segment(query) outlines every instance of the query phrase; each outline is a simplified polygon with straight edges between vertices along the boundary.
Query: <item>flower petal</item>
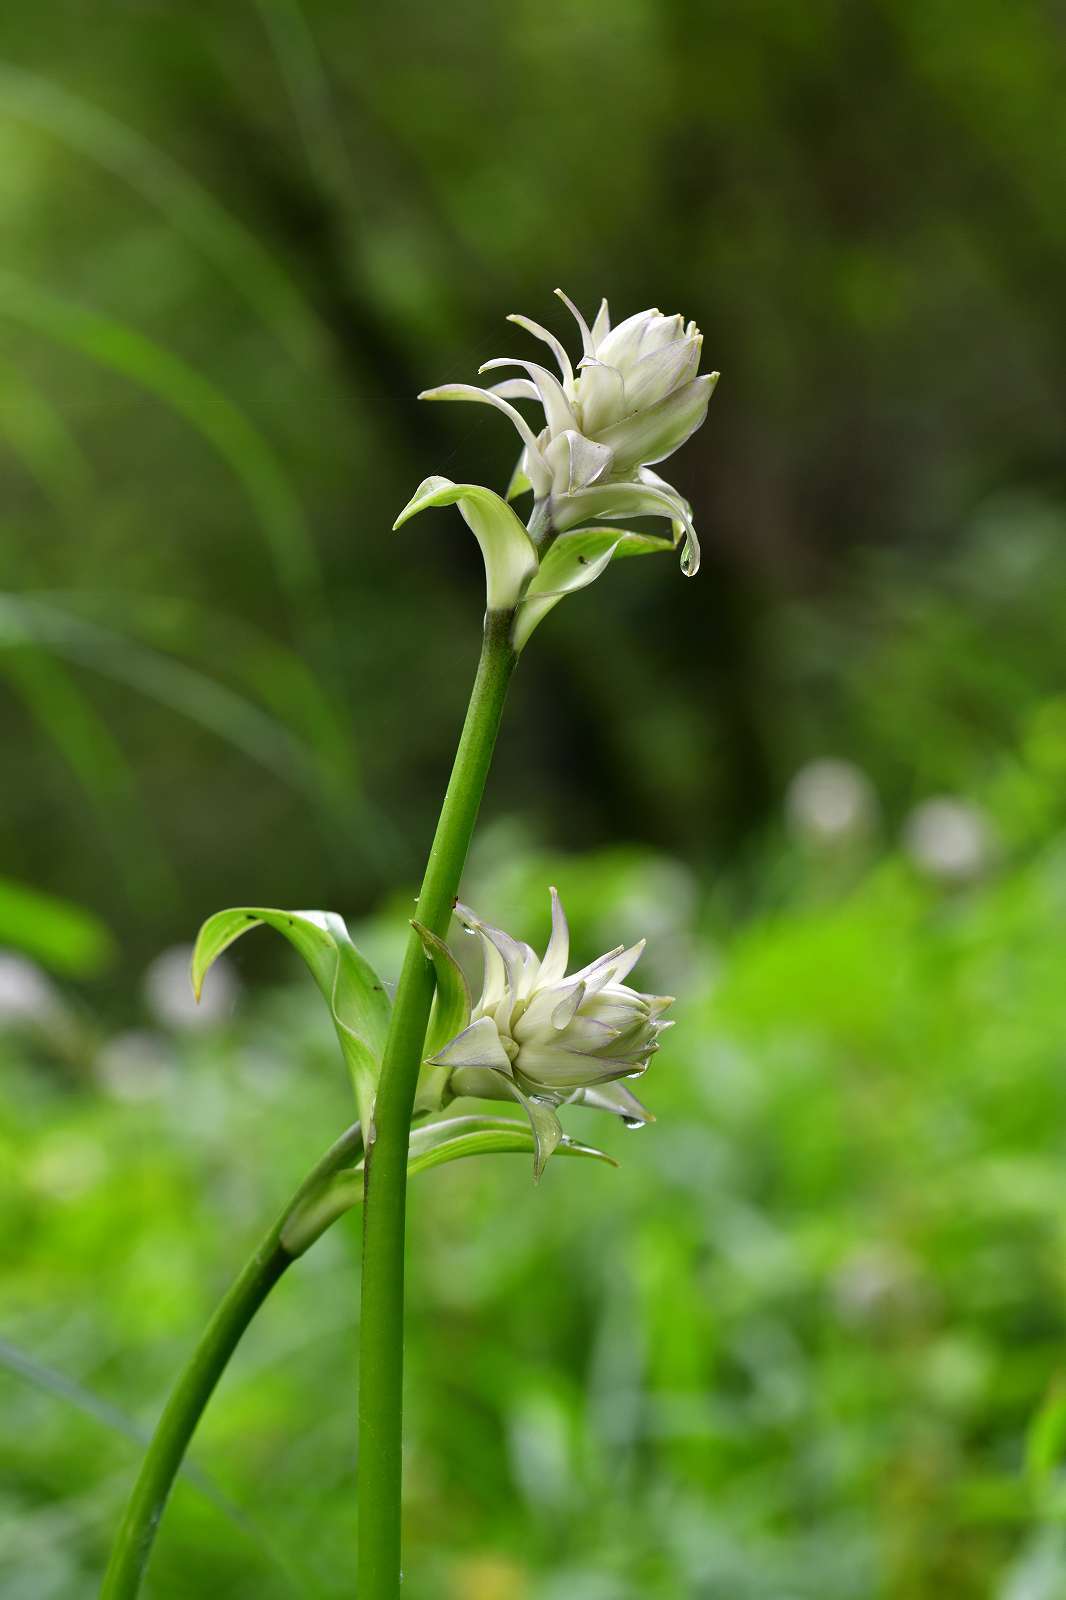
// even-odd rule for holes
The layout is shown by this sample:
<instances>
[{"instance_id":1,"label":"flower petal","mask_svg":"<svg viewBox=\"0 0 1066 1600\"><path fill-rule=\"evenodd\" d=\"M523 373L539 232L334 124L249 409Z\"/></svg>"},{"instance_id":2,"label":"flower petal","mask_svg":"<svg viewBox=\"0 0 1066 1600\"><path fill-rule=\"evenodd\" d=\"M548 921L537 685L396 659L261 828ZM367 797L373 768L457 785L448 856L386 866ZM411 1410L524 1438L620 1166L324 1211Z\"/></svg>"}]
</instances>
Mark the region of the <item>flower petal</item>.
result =
<instances>
[{"instance_id":1,"label":"flower petal","mask_svg":"<svg viewBox=\"0 0 1066 1600\"><path fill-rule=\"evenodd\" d=\"M584 356L595 356L595 351L591 332L582 314L562 289L557 287L553 292L567 307L575 318L582 336L583 352Z\"/></svg>"},{"instance_id":2,"label":"flower petal","mask_svg":"<svg viewBox=\"0 0 1066 1600\"><path fill-rule=\"evenodd\" d=\"M686 576L694 576L699 567L699 548L690 512L686 503L677 491L643 470L640 480L593 485L570 496L557 496L554 503L556 527L563 532L586 520L622 518L637 515L654 515L668 517L675 525L675 533L679 538L682 529L687 536L682 558L682 569Z\"/></svg>"},{"instance_id":3,"label":"flower petal","mask_svg":"<svg viewBox=\"0 0 1066 1600\"><path fill-rule=\"evenodd\" d=\"M633 411L647 408L686 383L694 380L698 371L701 347L699 340L679 338L645 355L625 375L627 408Z\"/></svg>"},{"instance_id":4,"label":"flower petal","mask_svg":"<svg viewBox=\"0 0 1066 1600\"><path fill-rule=\"evenodd\" d=\"M551 1025L556 1031L561 1031L567 1028L572 1021L585 995L586 987L583 982L578 982L555 1007L551 1015Z\"/></svg>"},{"instance_id":5,"label":"flower petal","mask_svg":"<svg viewBox=\"0 0 1066 1600\"><path fill-rule=\"evenodd\" d=\"M530 379L509 379L490 385L487 391L509 400L531 400L540 403L540 395L535 384Z\"/></svg>"},{"instance_id":6,"label":"flower petal","mask_svg":"<svg viewBox=\"0 0 1066 1600\"><path fill-rule=\"evenodd\" d=\"M663 347L685 337L686 333L683 316L679 314L669 316L658 314L649 321L642 332L639 349L641 359ZM689 324L689 337L700 337L693 324Z\"/></svg>"},{"instance_id":7,"label":"flower petal","mask_svg":"<svg viewBox=\"0 0 1066 1600\"><path fill-rule=\"evenodd\" d=\"M589 1086L576 1090L566 1103L604 1111L621 1117L630 1125L654 1122L655 1118L619 1079L595 1086Z\"/></svg>"},{"instance_id":8,"label":"flower petal","mask_svg":"<svg viewBox=\"0 0 1066 1600\"><path fill-rule=\"evenodd\" d=\"M490 610L506 610L515 606L529 578L538 566L537 553L524 526L505 501L489 489L473 484L456 484L444 477L435 476L425 479L393 525L397 529L412 517L427 508L456 504L478 541L484 558L487 584L487 605Z\"/></svg>"},{"instance_id":9,"label":"flower petal","mask_svg":"<svg viewBox=\"0 0 1066 1600\"><path fill-rule=\"evenodd\" d=\"M628 408L625 384L621 371L597 358L585 358L580 364L577 394L581 409L582 425L587 434L594 435L625 415Z\"/></svg>"},{"instance_id":10,"label":"flower petal","mask_svg":"<svg viewBox=\"0 0 1066 1600\"><path fill-rule=\"evenodd\" d=\"M609 447L593 442L575 429L569 429L555 436L544 451L544 458L552 473L555 485L562 479L566 493L572 493L601 479L612 467L612 453Z\"/></svg>"},{"instance_id":11,"label":"flower petal","mask_svg":"<svg viewBox=\"0 0 1066 1600\"><path fill-rule=\"evenodd\" d=\"M646 939L641 939L622 953L609 967L610 976L607 982L613 985L620 985L639 960L646 947Z\"/></svg>"},{"instance_id":12,"label":"flower petal","mask_svg":"<svg viewBox=\"0 0 1066 1600\"><path fill-rule=\"evenodd\" d=\"M499 1031L491 1018L483 1017L470 1025L429 1059L430 1064L453 1068L490 1068L511 1077L511 1064L501 1042Z\"/></svg>"},{"instance_id":13,"label":"flower petal","mask_svg":"<svg viewBox=\"0 0 1066 1600\"><path fill-rule=\"evenodd\" d=\"M563 1129L553 1105L534 1096L527 1095L513 1080L510 1084L513 1096L523 1107L529 1119L534 1139L534 1182L539 1182L547 1162L559 1145L563 1137Z\"/></svg>"},{"instance_id":14,"label":"flower petal","mask_svg":"<svg viewBox=\"0 0 1066 1600\"><path fill-rule=\"evenodd\" d=\"M598 442L608 446L615 455L615 473L624 473L630 468L663 460L680 448L703 423L718 374L711 373L694 379L677 388L657 402L595 432ZM627 405L631 397L627 384Z\"/></svg>"},{"instance_id":15,"label":"flower petal","mask_svg":"<svg viewBox=\"0 0 1066 1600\"><path fill-rule=\"evenodd\" d=\"M633 1061L596 1056L558 1046L532 1044L522 1048L516 1061L516 1069L534 1094L539 1088L548 1092L569 1094L573 1089L628 1076L637 1070Z\"/></svg>"},{"instance_id":16,"label":"flower petal","mask_svg":"<svg viewBox=\"0 0 1066 1600\"><path fill-rule=\"evenodd\" d=\"M519 326L549 346L558 361L565 390L569 396L574 392L574 372L569 356L561 342L554 334L536 322L519 314L509 314L506 319Z\"/></svg>"},{"instance_id":17,"label":"flower petal","mask_svg":"<svg viewBox=\"0 0 1066 1600\"><path fill-rule=\"evenodd\" d=\"M530 376L538 396L544 408L545 417L550 433L554 435L577 429L577 422L567 397L558 379L542 365L524 360L505 358L494 358L478 368L480 373L510 366L521 366ZM499 385L494 388L499 393Z\"/></svg>"},{"instance_id":18,"label":"flower petal","mask_svg":"<svg viewBox=\"0 0 1066 1600\"><path fill-rule=\"evenodd\" d=\"M656 309L648 309L632 314L614 327L605 337L595 352L600 360L622 367L635 363L639 357L642 341L649 327L661 315Z\"/></svg>"},{"instance_id":19,"label":"flower petal","mask_svg":"<svg viewBox=\"0 0 1066 1600\"><path fill-rule=\"evenodd\" d=\"M569 928L561 900L556 887L550 888L552 927L551 936L537 978L537 988L559 983L564 977L569 956Z\"/></svg>"},{"instance_id":20,"label":"flower petal","mask_svg":"<svg viewBox=\"0 0 1066 1600\"><path fill-rule=\"evenodd\" d=\"M591 336L594 346L598 346L610 331L610 318L607 298L603 298L591 329Z\"/></svg>"}]
</instances>

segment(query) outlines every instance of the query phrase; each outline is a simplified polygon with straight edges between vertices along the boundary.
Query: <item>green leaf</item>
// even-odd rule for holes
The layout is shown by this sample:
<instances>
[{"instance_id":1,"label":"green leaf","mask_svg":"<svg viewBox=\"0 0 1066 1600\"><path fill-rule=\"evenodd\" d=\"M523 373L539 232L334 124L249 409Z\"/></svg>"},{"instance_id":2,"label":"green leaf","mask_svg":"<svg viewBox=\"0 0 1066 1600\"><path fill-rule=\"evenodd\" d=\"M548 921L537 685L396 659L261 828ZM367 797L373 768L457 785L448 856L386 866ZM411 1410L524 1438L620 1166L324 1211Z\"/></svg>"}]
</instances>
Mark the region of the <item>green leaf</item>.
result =
<instances>
[{"instance_id":1,"label":"green leaf","mask_svg":"<svg viewBox=\"0 0 1066 1600\"><path fill-rule=\"evenodd\" d=\"M505 497L509 503L532 490L532 484L523 467L524 451L512 473L507 489Z\"/></svg>"},{"instance_id":2,"label":"green leaf","mask_svg":"<svg viewBox=\"0 0 1066 1600\"><path fill-rule=\"evenodd\" d=\"M436 979L436 988L424 1052L426 1059L433 1056L467 1027L470 1020L472 1005L471 995L465 975L445 942L417 921L412 921L412 925L420 937L427 957L433 965Z\"/></svg>"},{"instance_id":3,"label":"green leaf","mask_svg":"<svg viewBox=\"0 0 1066 1600\"><path fill-rule=\"evenodd\" d=\"M535 1151L534 1135L528 1124L512 1118L475 1115L451 1118L415 1129L410 1135L408 1177L450 1162L475 1156L503 1153L529 1154ZM293 1257L302 1254L343 1214L362 1202L365 1169L363 1162L336 1175L326 1186L291 1213L282 1235L282 1245ZM619 1164L606 1153L563 1136L558 1143L557 1154L594 1159L615 1167Z\"/></svg>"},{"instance_id":4,"label":"green leaf","mask_svg":"<svg viewBox=\"0 0 1066 1600\"><path fill-rule=\"evenodd\" d=\"M1026 1475L1033 1487L1044 1488L1054 1474L1061 1468L1066 1451L1066 1386L1060 1377L1053 1381L1042 1403L1033 1416L1028 1427L1025 1446L1025 1461Z\"/></svg>"},{"instance_id":5,"label":"green leaf","mask_svg":"<svg viewBox=\"0 0 1066 1600\"><path fill-rule=\"evenodd\" d=\"M0 878L0 945L21 950L58 974L80 978L93 977L109 966L115 957L116 949L111 933L92 913L75 904L6 878Z\"/></svg>"},{"instance_id":6,"label":"green leaf","mask_svg":"<svg viewBox=\"0 0 1066 1600\"><path fill-rule=\"evenodd\" d=\"M308 966L330 1009L343 1053L351 1075L362 1126L371 1125L379 1068L392 1005L379 976L355 947L341 917L331 912L293 912L269 908L239 907L217 912L200 928L192 959L192 983L198 999L205 975L219 955L250 929L265 924L290 941Z\"/></svg>"},{"instance_id":7,"label":"green leaf","mask_svg":"<svg viewBox=\"0 0 1066 1600\"><path fill-rule=\"evenodd\" d=\"M531 1153L534 1147L534 1136L530 1127L515 1119L482 1115L473 1115L449 1119L417 1129L411 1135L408 1171L411 1176L448 1162L472 1156L500 1153ZM558 1154L589 1157L617 1167L617 1162L602 1151L570 1139L563 1135L558 1144Z\"/></svg>"},{"instance_id":8,"label":"green leaf","mask_svg":"<svg viewBox=\"0 0 1066 1600\"><path fill-rule=\"evenodd\" d=\"M442 476L432 476L423 481L394 524L396 530L415 515L427 508L458 504L461 513L475 535L481 548L486 570L488 610L508 610L516 604L527 579L537 568L537 553L525 527L504 500L487 488L470 484L457 484Z\"/></svg>"},{"instance_id":9,"label":"green leaf","mask_svg":"<svg viewBox=\"0 0 1066 1600\"><path fill-rule=\"evenodd\" d=\"M575 530L557 538L545 555L519 606L515 626L515 647L520 651L538 624L563 597L593 582L616 557L659 553L674 549L670 540L627 530L590 527Z\"/></svg>"}]
</instances>

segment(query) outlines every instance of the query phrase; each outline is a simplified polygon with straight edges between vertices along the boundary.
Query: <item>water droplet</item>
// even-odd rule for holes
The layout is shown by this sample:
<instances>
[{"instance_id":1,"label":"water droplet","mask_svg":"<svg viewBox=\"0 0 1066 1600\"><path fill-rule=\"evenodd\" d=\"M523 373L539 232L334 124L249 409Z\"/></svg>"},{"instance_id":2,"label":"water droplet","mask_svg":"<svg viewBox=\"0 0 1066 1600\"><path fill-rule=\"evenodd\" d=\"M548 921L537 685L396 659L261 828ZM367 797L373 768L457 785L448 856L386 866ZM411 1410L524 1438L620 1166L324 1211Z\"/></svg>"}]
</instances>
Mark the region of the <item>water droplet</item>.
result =
<instances>
[{"instance_id":1,"label":"water droplet","mask_svg":"<svg viewBox=\"0 0 1066 1600\"><path fill-rule=\"evenodd\" d=\"M643 1119L638 1117L622 1116L622 1120L624 1127L631 1130L641 1128L644 1124Z\"/></svg>"}]
</instances>

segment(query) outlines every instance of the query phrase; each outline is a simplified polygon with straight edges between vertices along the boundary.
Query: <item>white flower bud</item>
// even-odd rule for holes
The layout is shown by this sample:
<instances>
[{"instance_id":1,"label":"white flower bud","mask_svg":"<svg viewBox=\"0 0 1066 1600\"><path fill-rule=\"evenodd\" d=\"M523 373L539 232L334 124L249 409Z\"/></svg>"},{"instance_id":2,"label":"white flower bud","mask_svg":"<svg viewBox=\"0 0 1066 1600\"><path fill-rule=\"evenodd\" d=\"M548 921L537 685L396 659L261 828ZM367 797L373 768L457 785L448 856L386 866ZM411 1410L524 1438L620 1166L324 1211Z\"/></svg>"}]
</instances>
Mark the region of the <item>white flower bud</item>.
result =
<instances>
[{"instance_id":1,"label":"white flower bud","mask_svg":"<svg viewBox=\"0 0 1066 1600\"><path fill-rule=\"evenodd\" d=\"M542 961L529 946L486 924L462 906L455 913L466 928L481 938L485 975L481 997L469 1011L468 1026L429 1059L428 1065L449 1069L451 1094L488 1098L514 1097L525 1105L540 1139L550 1147L539 1159L538 1172L562 1132L551 1108L572 1101L612 1112L632 1124L652 1119L618 1080L640 1076L659 1047L658 1036L672 1023L661 1020L672 998L640 993L623 982L643 952L644 942L611 950L579 971L566 976L569 947L568 926L557 892L552 889L552 936Z\"/></svg>"},{"instance_id":2,"label":"white flower bud","mask_svg":"<svg viewBox=\"0 0 1066 1600\"><path fill-rule=\"evenodd\" d=\"M523 453L512 485L511 496L531 487L541 514L533 520L559 534L593 521L658 515L670 519L676 544L684 533L683 571L692 576L699 567L699 551L690 509L680 493L648 469L677 450L702 423L718 374L698 375L702 336L694 323L653 310L636 313L612 329L605 300L591 328L571 301L557 289L578 322L584 351L575 369L562 343L549 331L519 314L509 318L551 348L559 368L559 377L538 363L500 358L485 363L480 371L519 366L527 376L505 380L489 388L454 383L423 392L422 398L464 400L492 404L510 417L523 443ZM514 400L533 400L542 406L546 426L536 435L513 405Z\"/></svg>"}]
</instances>

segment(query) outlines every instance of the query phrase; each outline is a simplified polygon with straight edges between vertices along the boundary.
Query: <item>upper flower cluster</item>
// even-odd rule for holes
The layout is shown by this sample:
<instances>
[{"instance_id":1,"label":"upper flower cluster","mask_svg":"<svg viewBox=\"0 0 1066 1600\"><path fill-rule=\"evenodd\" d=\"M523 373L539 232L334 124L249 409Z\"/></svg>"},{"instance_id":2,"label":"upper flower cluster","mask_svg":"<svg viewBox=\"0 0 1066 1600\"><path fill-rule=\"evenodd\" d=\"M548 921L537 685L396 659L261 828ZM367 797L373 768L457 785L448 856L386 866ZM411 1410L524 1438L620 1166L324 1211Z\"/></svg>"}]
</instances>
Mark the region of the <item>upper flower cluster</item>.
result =
<instances>
[{"instance_id":1,"label":"upper flower cluster","mask_svg":"<svg viewBox=\"0 0 1066 1600\"><path fill-rule=\"evenodd\" d=\"M606 299L591 326L564 293L556 291L578 321L583 350L575 368L561 340L539 324L517 313L508 318L550 347L558 364L559 376L538 363L502 357L483 364L481 372L519 366L528 376L508 379L487 388L457 383L426 390L420 398L474 401L494 405L509 417L522 439L523 451L509 497L531 487L542 514L532 522L561 533L596 520L648 515L668 517L685 539L682 568L690 576L699 568L699 550L689 508L681 494L650 469L678 449L702 423L718 374L698 375L702 336L694 323L653 310L638 312L612 328ZM532 399L543 407L545 426L536 434L512 402Z\"/></svg>"}]
</instances>

